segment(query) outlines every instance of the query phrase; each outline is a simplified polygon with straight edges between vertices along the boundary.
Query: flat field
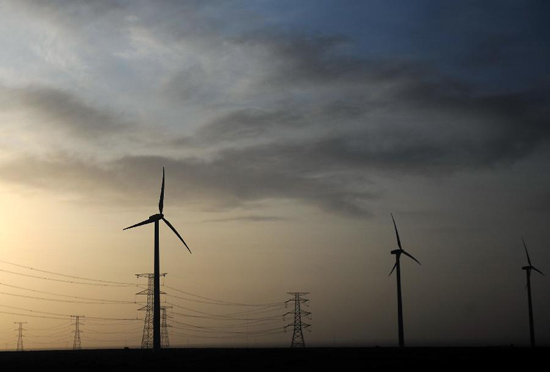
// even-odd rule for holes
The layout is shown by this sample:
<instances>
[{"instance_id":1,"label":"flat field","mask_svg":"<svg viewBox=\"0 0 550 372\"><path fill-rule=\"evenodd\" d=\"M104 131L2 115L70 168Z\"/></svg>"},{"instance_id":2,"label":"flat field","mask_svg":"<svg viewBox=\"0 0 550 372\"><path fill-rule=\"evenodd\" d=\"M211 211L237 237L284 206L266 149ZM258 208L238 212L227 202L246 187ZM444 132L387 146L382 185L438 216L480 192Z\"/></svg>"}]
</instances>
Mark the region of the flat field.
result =
<instances>
[{"instance_id":1,"label":"flat field","mask_svg":"<svg viewBox=\"0 0 550 372\"><path fill-rule=\"evenodd\" d=\"M375 368L397 366L420 367L467 368L483 366L498 367L534 367L548 356L549 348L491 347L459 348L448 347L434 348L382 348L312 348L304 349L268 348L254 348L238 349L224 348L198 349L168 349L155 352L150 350L130 349L89 350L71 351L42 351L0 352L0 366L17 368L26 367L31 368L68 367L88 369L118 370L122 368L134 368L138 370L173 367L186 371L218 371L222 370L253 371L363 371L367 368Z\"/></svg>"}]
</instances>

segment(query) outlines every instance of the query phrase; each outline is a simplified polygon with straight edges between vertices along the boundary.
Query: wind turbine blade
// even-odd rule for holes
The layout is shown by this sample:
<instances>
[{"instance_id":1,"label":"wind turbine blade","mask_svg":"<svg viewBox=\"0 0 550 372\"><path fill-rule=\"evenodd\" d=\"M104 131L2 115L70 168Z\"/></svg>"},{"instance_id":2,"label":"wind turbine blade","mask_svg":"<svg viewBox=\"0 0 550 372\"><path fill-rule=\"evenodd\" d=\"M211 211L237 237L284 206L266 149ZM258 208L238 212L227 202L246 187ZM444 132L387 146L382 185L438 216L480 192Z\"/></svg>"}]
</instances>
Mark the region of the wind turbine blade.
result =
<instances>
[{"instance_id":1,"label":"wind turbine blade","mask_svg":"<svg viewBox=\"0 0 550 372\"><path fill-rule=\"evenodd\" d=\"M415 261L419 264L421 265L421 264L417 259L407 252L403 250L403 252L402 253L406 255Z\"/></svg>"},{"instance_id":2,"label":"wind turbine blade","mask_svg":"<svg viewBox=\"0 0 550 372\"><path fill-rule=\"evenodd\" d=\"M165 171L163 166L163 176L162 181L161 192L159 200L159 213L162 214L163 212L164 193L165 183Z\"/></svg>"},{"instance_id":3,"label":"wind turbine blade","mask_svg":"<svg viewBox=\"0 0 550 372\"><path fill-rule=\"evenodd\" d=\"M132 228L147 224L154 222L154 220L149 219L144 221L143 221L134 225L124 228L123 230L131 229Z\"/></svg>"},{"instance_id":4,"label":"wind turbine blade","mask_svg":"<svg viewBox=\"0 0 550 372\"><path fill-rule=\"evenodd\" d=\"M399 248L402 250L401 242L400 239L396 225L396 223L394 219L393 214L391 214L392 219L394 226L397 240Z\"/></svg>"},{"instance_id":5,"label":"wind turbine blade","mask_svg":"<svg viewBox=\"0 0 550 372\"><path fill-rule=\"evenodd\" d=\"M168 227L172 229L172 230L178 237L183 243L186 247L190 253L192 253L190 249L187 245L183 239L177 231L169 222L169 221L164 218L161 219L168 225Z\"/></svg>"},{"instance_id":6,"label":"wind turbine blade","mask_svg":"<svg viewBox=\"0 0 550 372\"><path fill-rule=\"evenodd\" d=\"M531 269L536 271L542 275L544 276L545 274L541 272L541 271L536 268L532 266L531 265Z\"/></svg>"},{"instance_id":7,"label":"wind turbine blade","mask_svg":"<svg viewBox=\"0 0 550 372\"><path fill-rule=\"evenodd\" d=\"M522 240L525 250L527 257L527 261L528 259L529 266L532 266L529 255L526 245L525 241L524 240L522 236Z\"/></svg>"},{"instance_id":8,"label":"wind turbine blade","mask_svg":"<svg viewBox=\"0 0 550 372\"><path fill-rule=\"evenodd\" d=\"M397 267L397 263L395 263L389 275L390 277L391 275L396 268Z\"/></svg>"}]
</instances>

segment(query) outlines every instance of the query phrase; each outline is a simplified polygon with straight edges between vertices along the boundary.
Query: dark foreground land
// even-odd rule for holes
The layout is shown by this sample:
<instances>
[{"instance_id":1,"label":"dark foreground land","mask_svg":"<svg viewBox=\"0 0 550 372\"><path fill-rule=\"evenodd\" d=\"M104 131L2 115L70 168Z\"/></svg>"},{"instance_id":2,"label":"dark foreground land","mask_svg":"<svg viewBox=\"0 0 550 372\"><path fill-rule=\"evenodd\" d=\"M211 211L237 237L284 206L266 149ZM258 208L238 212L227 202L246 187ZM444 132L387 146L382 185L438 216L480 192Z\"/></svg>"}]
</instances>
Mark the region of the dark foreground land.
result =
<instances>
[{"instance_id":1,"label":"dark foreground land","mask_svg":"<svg viewBox=\"0 0 550 372\"><path fill-rule=\"evenodd\" d=\"M537 365L547 359L549 348L525 348L504 347L498 348L346 348L268 349L168 349L157 352L136 349L116 350L46 351L0 352L0 365L4 368L40 368L45 371L49 367L68 367L87 370L120 370L130 368L138 370L173 367L183 371L355 371L373 368L400 366L427 368L433 367L440 368L468 368L485 366L496 367L519 367L523 369Z\"/></svg>"}]
</instances>

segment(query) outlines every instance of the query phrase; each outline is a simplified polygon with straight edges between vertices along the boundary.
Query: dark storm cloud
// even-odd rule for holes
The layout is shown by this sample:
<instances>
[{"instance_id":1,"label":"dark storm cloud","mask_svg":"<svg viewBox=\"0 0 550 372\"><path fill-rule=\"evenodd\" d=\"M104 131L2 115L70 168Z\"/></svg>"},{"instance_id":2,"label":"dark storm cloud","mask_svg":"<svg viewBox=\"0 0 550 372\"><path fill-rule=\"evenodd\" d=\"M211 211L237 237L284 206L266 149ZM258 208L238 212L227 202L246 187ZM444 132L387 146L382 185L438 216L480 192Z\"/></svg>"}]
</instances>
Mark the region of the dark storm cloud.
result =
<instances>
[{"instance_id":1,"label":"dark storm cloud","mask_svg":"<svg viewBox=\"0 0 550 372\"><path fill-rule=\"evenodd\" d=\"M9 88L0 86L0 106L6 111L10 110L35 114L30 125L36 128L43 128L60 129L71 137L82 138L88 140L94 140L111 136L115 133L119 133L129 127L129 123L120 116L106 108L98 108L84 101L72 93L54 88L39 86L20 88Z\"/></svg>"},{"instance_id":2,"label":"dark storm cloud","mask_svg":"<svg viewBox=\"0 0 550 372\"><path fill-rule=\"evenodd\" d=\"M311 172L300 172L299 168L287 166L290 161L298 161L298 159L290 159L283 154L277 153L272 149L264 150L259 149L256 153L250 151L228 150L221 152L215 159L209 160L188 159L178 160L155 157L127 157L114 163L115 167L128 176L130 171L138 180L144 174L157 174L159 167L165 166L173 173L177 190L173 191L179 198L201 200L220 208L232 208L238 206L244 206L248 203L270 199L283 199L299 201L314 205L328 211L350 215L365 216L370 214L362 204L374 196L363 188L358 190L346 183L350 177L343 179L323 177L317 177ZM250 156L257 156L256 160Z\"/></svg>"},{"instance_id":3,"label":"dark storm cloud","mask_svg":"<svg viewBox=\"0 0 550 372\"><path fill-rule=\"evenodd\" d=\"M212 143L226 141L237 141L243 139L257 138L268 135L283 129L303 125L303 116L298 112L294 112L287 110L279 110L242 109L229 112L198 129L197 134L193 137L202 143L207 142Z\"/></svg>"},{"instance_id":4,"label":"dark storm cloud","mask_svg":"<svg viewBox=\"0 0 550 372\"><path fill-rule=\"evenodd\" d=\"M432 76L424 80L416 75L406 76L400 75L391 89L378 99L363 98L358 94L350 94L348 100L338 97L321 103L307 113L301 106L290 106L263 112L253 109L241 109L229 112L204 126L184 143L209 143L213 146L229 141L272 138L270 142L255 146L242 147L237 151L243 154L243 160L250 159L272 166L271 159L276 158L281 168L302 170L306 168L320 172L328 170L366 171L370 170L416 172L435 176L461 170L470 170L512 163L527 156L548 140L550 133L548 92L542 91L478 95L467 85L441 79L435 82ZM310 136L306 138L292 135L305 128L310 130ZM382 107L385 113L375 117L370 114ZM328 129L326 134L317 134Z\"/></svg>"},{"instance_id":5,"label":"dark storm cloud","mask_svg":"<svg viewBox=\"0 0 550 372\"><path fill-rule=\"evenodd\" d=\"M205 222L233 222L235 221L240 222L266 222L281 221L285 221L289 219L275 216L269 216L253 215L251 216L242 216L230 218L225 218L213 219L202 221Z\"/></svg>"},{"instance_id":6,"label":"dark storm cloud","mask_svg":"<svg viewBox=\"0 0 550 372\"><path fill-rule=\"evenodd\" d=\"M549 108L548 89L510 92L478 93L475 86L465 81L450 78L426 64L409 61L388 62L351 57L338 51L344 41L336 38L265 34L239 38L236 43L264 50L267 55L265 73L250 94L259 97L276 96L281 87L291 98L275 98L268 109L260 110L255 107L227 111L198 130L194 137L180 140L184 144L203 143L219 144L223 142L254 138L263 140L269 136L278 143L281 137L295 138L294 133L306 129L311 135L300 146L333 164L369 167L392 170L399 169L409 172L436 173L478 168L513 162L528 155L549 138L548 112Z\"/></svg>"},{"instance_id":7,"label":"dark storm cloud","mask_svg":"<svg viewBox=\"0 0 550 372\"><path fill-rule=\"evenodd\" d=\"M174 195L174 202L201 202L209 208L223 209L244 206L249 202L261 201L267 199L280 199L295 200L315 205L322 209L347 215L368 216L369 212L361 204L373 197L369 192L362 190L354 190L342 180L321 178L316 179L307 174L301 174L294 169L266 168L267 164L260 164L252 160L241 162L246 155L229 152L215 160L207 161L192 159L176 160L163 157L125 157L107 164L96 165L76 160L69 156L60 154L49 159L25 158L0 166L2 179L34 187L62 192L75 192L82 195L85 199L98 203L107 200L112 203L115 198L124 203L143 204L147 194L155 194L158 187L158 172L164 166L167 170L167 180L171 180L169 194Z\"/></svg>"},{"instance_id":8,"label":"dark storm cloud","mask_svg":"<svg viewBox=\"0 0 550 372\"><path fill-rule=\"evenodd\" d=\"M149 152L157 156L134 156L130 148L120 157L96 164L58 154L48 159L28 158L2 166L2 179L50 189L58 189L60 185L82 194L105 195L132 203L142 203L143 190L158 190L158 178L143 175L156 175L164 165L173 181L171 191L179 200L219 209L246 206L256 201L284 199L305 203L333 213L363 217L370 216L369 204L381 194L369 181L375 176L412 174L433 177L505 166L528 156L549 140L549 89L480 93L472 82L450 77L427 62L408 58L380 59L362 57L354 52L352 40L343 36L311 35L267 29L223 34L221 26L187 34L189 25L176 17L168 17L164 23L156 21L180 6L178 2L163 2L153 19L146 18L139 24L150 31L151 39L175 50L200 46L192 51L204 53L204 59L192 59L192 63L172 70L163 92L170 97L166 105L193 105L195 94L208 105L213 97L216 116L201 124L193 135L180 136L177 131L162 133L171 140ZM67 133L67 139L84 138L90 141L120 133L130 125L110 110L100 109L65 91L50 88L16 89L16 102L36 112ZM213 21L204 7L192 1L193 17ZM236 71L222 84L209 72ZM190 150L203 149L209 156L189 157ZM109 5L93 10L83 7L83 12L108 12ZM245 62L254 69L254 73L238 69ZM236 93L232 89L233 82L241 88ZM220 56L226 58L216 65Z\"/></svg>"},{"instance_id":9,"label":"dark storm cloud","mask_svg":"<svg viewBox=\"0 0 550 372\"><path fill-rule=\"evenodd\" d=\"M215 209L241 207L257 201L279 199L293 200L312 205L329 212L348 216L369 217L369 203L380 196L368 181L372 175L389 174L420 174L429 178L505 165L527 156L549 137L547 97L543 92L527 92L510 94L476 95L467 86L443 79L426 78L416 73L408 75L401 71L398 75L386 74L378 81L393 82L381 99L387 109L382 125L370 122L369 111L378 105L371 99L362 102L358 93L348 101L336 97L316 106L314 114L325 120L322 124L311 120L299 106L266 110L242 109L227 112L199 129L179 145L185 147L195 141L213 150L210 158L153 156L126 156L107 163L92 165L61 156L48 160L28 159L1 168L3 179L55 190L61 183L66 189L96 196L104 195L112 199L119 197L129 203L142 203L145 195L158 189L158 178L144 179L143 175L155 175L165 165L171 184L170 192L181 202L198 202ZM66 95L58 92L41 93L25 92L23 101L46 112L53 112L56 116L78 120L79 133L94 132L95 122L116 124ZM349 130L335 130L316 135L315 131L334 124L337 129L341 122L354 123ZM239 143L243 138L264 141L226 148L218 146L224 143ZM408 116L424 123L405 125L399 121ZM309 125L312 132L307 136L292 136ZM282 138L275 135L287 131L289 136ZM126 196L116 190L126 190ZM347 84L353 86L353 79Z\"/></svg>"},{"instance_id":10,"label":"dark storm cloud","mask_svg":"<svg viewBox=\"0 0 550 372\"><path fill-rule=\"evenodd\" d=\"M450 136L442 136L437 131L446 131L447 124L443 118L440 123L436 118L425 115L426 119L435 122L423 131L417 131L415 126L387 131L369 131L367 122L366 128L335 134L330 133L320 138L314 137L240 148L219 154L226 162L242 166L247 164L251 167L254 162L267 168L271 171L279 170L286 173L307 174L313 177L322 177L324 173L329 178L336 172L364 174L370 171L406 173L421 173L427 176L438 176L458 171L467 171L512 163L527 156L548 139L550 132L547 116L548 106L545 99L537 103L530 93L487 97L461 97L454 99L436 98L435 102L442 100L444 104L436 104L433 99L423 103L435 110L449 111L454 114L445 120L455 120L466 126L470 115L483 117L471 136L461 135L460 128L454 128ZM250 122L252 127L262 122ZM271 126L277 126L275 121ZM357 115L352 111L351 116Z\"/></svg>"},{"instance_id":11,"label":"dark storm cloud","mask_svg":"<svg viewBox=\"0 0 550 372\"><path fill-rule=\"evenodd\" d=\"M368 204L379 195L370 190L369 178L373 174L421 174L428 177L447 175L458 171L467 172L509 164L528 155L540 144L546 141L549 135L546 99L533 93L476 97L469 95L464 96L440 97L430 88L423 98L417 94L413 102L421 101L423 106L453 112L454 116L483 116L481 136L438 136L426 131L417 132L413 127L387 133L362 129L317 137L298 138L290 140L274 140L261 144L221 149L208 159L201 158L137 157L127 156L103 165L93 165L76 162L69 157L62 156L45 161L29 159L1 168L4 179L46 188L57 188L60 184L83 193L102 190L114 197L118 194L116 190L127 190L127 202L135 202L144 195L146 189L156 190L158 186L157 178L144 179L143 174L155 174L165 165L172 183L171 191L181 202L199 201L211 207L224 209L245 206L251 202L273 199L295 200L316 206L326 211L343 215L364 217L370 215ZM217 120L197 132L197 138L214 147L221 141L232 141L232 135L254 137L261 131L280 125L289 128L285 118L300 118L292 113L264 113L239 111ZM446 123L434 121L435 129L445 128ZM135 184L144 185L136 191Z\"/></svg>"}]
</instances>

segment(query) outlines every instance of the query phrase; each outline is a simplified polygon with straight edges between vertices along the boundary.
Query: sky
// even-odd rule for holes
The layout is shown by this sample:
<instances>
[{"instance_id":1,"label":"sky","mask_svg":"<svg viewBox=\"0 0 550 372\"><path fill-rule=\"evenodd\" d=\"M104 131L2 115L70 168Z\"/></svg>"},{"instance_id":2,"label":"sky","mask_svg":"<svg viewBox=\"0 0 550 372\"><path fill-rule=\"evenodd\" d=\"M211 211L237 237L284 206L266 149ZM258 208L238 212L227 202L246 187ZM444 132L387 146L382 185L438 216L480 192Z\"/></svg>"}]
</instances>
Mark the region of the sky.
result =
<instances>
[{"instance_id":1,"label":"sky","mask_svg":"<svg viewBox=\"0 0 550 372\"><path fill-rule=\"evenodd\" d=\"M121 230L157 213L163 166L166 171L164 213L190 246L192 255L164 224L160 229L163 302L167 310L171 346L289 346L292 334L293 306L289 292L308 291L305 344L315 346L395 346L397 342L397 306L393 249L398 248L390 214L394 215L404 248L422 263L401 259L406 343L414 346L529 345L524 239L534 266L549 274L550 160L550 28L546 25L549 5L545 1L323 0L133 1L1 0L0 15L0 349L16 349L18 339L17 322L24 322L25 349L72 348L76 315L81 316L82 348L140 346L145 315L147 279L136 275L153 271L153 229L150 225L126 231ZM550 345L549 278L534 272L531 278L537 344Z\"/></svg>"}]
</instances>

